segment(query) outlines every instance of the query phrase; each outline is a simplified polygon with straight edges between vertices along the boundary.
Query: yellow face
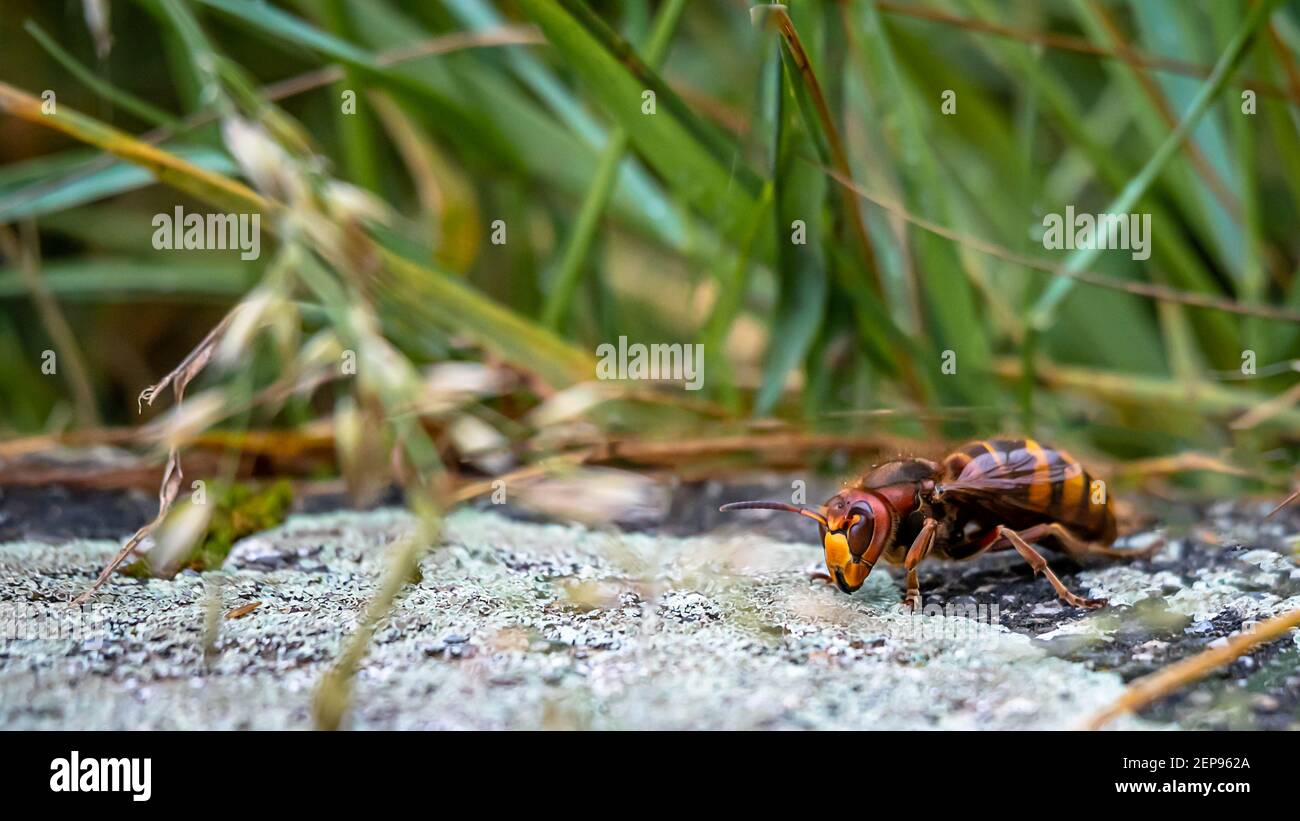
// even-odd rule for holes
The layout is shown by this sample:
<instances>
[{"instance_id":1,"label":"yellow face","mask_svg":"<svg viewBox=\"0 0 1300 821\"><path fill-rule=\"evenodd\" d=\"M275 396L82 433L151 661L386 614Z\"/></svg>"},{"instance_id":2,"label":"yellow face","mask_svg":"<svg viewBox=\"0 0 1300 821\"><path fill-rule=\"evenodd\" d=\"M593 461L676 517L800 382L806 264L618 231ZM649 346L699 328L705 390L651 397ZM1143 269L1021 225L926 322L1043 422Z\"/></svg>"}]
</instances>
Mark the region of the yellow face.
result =
<instances>
[{"instance_id":1,"label":"yellow face","mask_svg":"<svg viewBox=\"0 0 1300 821\"><path fill-rule=\"evenodd\" d=\"M728 503L718 508L723 512L735 510L776 510L799 514L818 523L823 540L826 567L829 575L843 592L851 593L860 588L883 552L886 540L892 532L892 520L885 499L860 489L849 489L831 498L820 511L779 502L747 501Z\"/></svg>"},{"instance_id":2,"label":"yellow face","mask_svg":"<svg viewBox=\"0 0 1300 821\"><path fill-rule=\"evenodd\" d=\"M825 559L828 573L843 592L850 593L860 588L871 571L871 565L854 558L850 550L847 537L844 532L827 531L823 534Z\"/></svg>"}]
</instances>

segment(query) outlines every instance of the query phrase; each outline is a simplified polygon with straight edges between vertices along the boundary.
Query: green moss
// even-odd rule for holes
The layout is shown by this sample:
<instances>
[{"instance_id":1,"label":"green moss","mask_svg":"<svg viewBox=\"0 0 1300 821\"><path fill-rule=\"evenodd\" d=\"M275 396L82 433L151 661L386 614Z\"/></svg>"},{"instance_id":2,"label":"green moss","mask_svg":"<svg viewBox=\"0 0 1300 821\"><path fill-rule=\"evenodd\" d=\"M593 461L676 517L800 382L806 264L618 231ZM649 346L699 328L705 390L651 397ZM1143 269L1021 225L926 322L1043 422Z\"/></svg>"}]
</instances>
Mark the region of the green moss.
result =
<instances>
[{"instance_id":1,"label":"green moss","mask_svg":"<svg viewBox=\"0 0 1300 821\"><path fill-rule=\"evenodd\" d=\"M121 574L133 578L142 579L153 578L153 574L147 561L143 559L139 559L123 566L117 571Z\"/></svg>"},{"instance_id":2,"label":"green moss","mask_svg":"<svg viewBox=\"0 0 1300 821\"><path fill-rule=\"evenodd\" d=\"M287 480L280 480L260 491L247 484L218 484L211 489L209 497L216 506L205 537L178 566L177 570L192 569L200 572L217 569L222 565L234 543L243 537L275 527L283 521L293 501L292 487ZM151 578L155 575L147 560L140 559L124 567L120 572L134 578Z\"/></svg>"}]
</instances>

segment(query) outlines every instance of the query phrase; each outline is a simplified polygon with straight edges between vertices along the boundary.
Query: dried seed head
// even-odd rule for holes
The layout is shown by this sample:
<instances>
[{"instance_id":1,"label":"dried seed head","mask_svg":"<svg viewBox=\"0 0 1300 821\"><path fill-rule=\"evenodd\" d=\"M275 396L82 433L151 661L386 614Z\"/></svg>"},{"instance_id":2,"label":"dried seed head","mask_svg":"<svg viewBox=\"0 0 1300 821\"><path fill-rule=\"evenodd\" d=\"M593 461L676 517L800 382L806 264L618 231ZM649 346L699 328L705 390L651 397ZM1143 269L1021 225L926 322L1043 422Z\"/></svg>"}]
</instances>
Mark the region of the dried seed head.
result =
<instances>
[{"instance_id":1,"label":"dried seed head","mask_svg":"<svg viewBox=\"0 0 1300 821\"><path fill-rule=\"evenodd\" d=\"M605 384L588 381L560 391L548 398L528 414L528 422L538 428L545 428L573 420L581 417L594 407L608 400L617 390Z\"/></svg>"},{"instance_id":2,"label":"dried seed head","mask_svg":"<svg viewBox=\"0 0 1300 821\"><path fill-rule=\"evenodd\" d=\"M421 392L421 385L418 373L408 359L381 336L374 335L362 338L359 352L358 379L364 387L373 389L388 402L415 405Z\"/></svg>"},{"instance_id":3,"label":"dried seed head","mask_svg":"<svg viewBox=\"0 0 1300 821\"><path fill-rule=\"evenodd\" d=\"M239 165L246 178L261 192L295 206L306 202L309 189L294 160L262 127L236 116L231 116L222 121L221 130L226 147Z\"/></svg>"},{"instance_id":4,"label":"dried seed head","mask_svg":"<svg viewBox=\"0 0 1300 821\"><path fill-rule=\"evenodd\" d=\"M333 422L336 452L340 469L352 500L359 505L368 504L376 498L388 482L387 449L382 437L383 425L377 414L369 413L349 397L344 397L336 404Z\"/></svg>"},{"instance_id":5,"label":"dried seed head","mask_svg":"<svg viewBox=\"0 0 1300 821\"><path fill-rule=\"evenodd\" d=\"M347 221L360 223L368 221L391 225L394 220L394 214L384 201L369 191L348 183L336 180L328 180L324 187L323 197L333 216Z\"/></svg>"},{"instance_id":6,"label":"dried seed head","mask_svg":"<svg viewBox=\"0 0 1300 821\"><path fill-rule=\"evenodd\" d=\"M463 459L488 474L498 474L506 472L513 466L514 460L509 449L509 440L495 428L477 417L462 413L454 419L448 429L448 435L456 449Z\"/></svg>"},{"instance_id":7,"label":"dried seed head","mask_svg":"<svg viewBox=\"0 0 1300 821\"><path fill-rule=\"evenodd\" d=\"M343 348L334 332L330 330L321 330L306 340L301 347L298 354L298 368L304 372L310 372L320 368L335 368L341 360L343 353Z\"/></svg>"},{"instance_id":8,"label":"dried seed head","mask_svg":"<svg viewBox=\"0 0 1300 821\"><path fill-rule=\"evenodd\" d=\"M509 390L513 382L511 374L501 369L474 362L443 362L423 369L423 386L420 397L414 409L423 415L444 413L478 399L502 394Z\"/></svg>"},{"instance_id":9,"label":"dried seed head","mask_svg":"<svg viewBox=\"0 0 1300 821\"><path fill-rule=\"evenodd\" d=\"M83 15L94 40L96 55L98 59L103 60L109 56L113 41L109 20L110 12L108 0L83 0Z\"/></svg>"},{"instance_id":10,"label":"dried seed head","mask_svg":"<svg viewBox=\"0 0 1300 821\"><path fill-rule=\"evenodd\" d=\"M778 14L788 13L787 5L776 3L760 4L750 7L751 22L754 26L762 28L772 25Z\"/></svg>"},{"instance_id":11,"label":"dried seed head","mask_svg":"<svg viewBox=\"0 0 1300 821\"><path fill-rule=\"evenodd\" d=\"M259 286L246 296L238 307L217 347L214 358L220 367L225 368L243 361L258 332L266 325L282 321L287 313L291 319L295 309L278 291L266 286Z\"/></svg>"},{"instance_id":12,"label":"dried seed head","mask_svg":"<svg viewBox=\"0 0 1300 821\"><path fill-rule=\"evenodd\" d=\"M632 472L608 468L579 468L567 473L554 475L523 483L517 492L517 499L525 506L550 515L592 524L634 520L649 521L658 520L666 514L670 500L669 488L652 479Z\"/></svg>"},{"instance_id":13,"label":"dried seed head","mask_svg":"<svg viewBox=\"0 0 1300 821\"><path fill-rule=\"evenodd\" d=\"M181 404L175 407L159 421L161 432L159 437L168 448L178 448L192 440L199 434L213 426L222 419L226 411L225 398L219 390L209 390L197 396L188 398Z\"/></svg>"},{"instance_id":14,"label":"dried seed head","mask_svg":"<svg viewBox=\"0 0 1300 821\"><path fill-rule=\"evenodd\" d=\"M205 535L215 506L211 503L199 504L187 501L174 507L167 517L154 533L154 546L147 556L155 575L170 576Z\"/></svg>"}]
</instances>

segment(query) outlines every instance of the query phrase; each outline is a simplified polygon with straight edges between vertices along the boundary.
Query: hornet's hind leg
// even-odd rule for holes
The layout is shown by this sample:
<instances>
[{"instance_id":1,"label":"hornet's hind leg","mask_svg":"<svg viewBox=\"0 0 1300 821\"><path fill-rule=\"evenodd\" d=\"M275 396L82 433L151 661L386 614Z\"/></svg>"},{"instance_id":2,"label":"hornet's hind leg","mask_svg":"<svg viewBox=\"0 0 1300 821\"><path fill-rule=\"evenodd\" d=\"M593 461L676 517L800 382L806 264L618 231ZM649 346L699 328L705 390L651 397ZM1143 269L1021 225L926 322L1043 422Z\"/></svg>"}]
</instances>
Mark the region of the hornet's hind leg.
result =
<instances>
[{"instance_id":1,"label":"hornet's hind leg","mask_svg":"<svg viewBox=\"0 0 1300 821\"><path fill-rule=\"evenodd\" d=\"M1061 524L1055 522L1033 526L1018 533L1026 542L1035 543L1048 536L1055 539L1060 548L1077 562L1089 556L1101 556L1111 558L1134 560L1149 558L1160 550L1164 545L1164 538L1158 538L1146 547L1139 549L1119 549L1082 539Z\"/></svg>"},{"instance_id":2,"label":"hornet's hind leg","mask_svg":"<svg viewBox=\"0 0 1300 821\"><path fill-rule=\"evenodd\" d=\"M1030 536L1034 528L1026 529L1023 535L1005 526L997 526L998 541L1005 540L1020 554L1037 574L1044 575L1062 600L1074 607L1089 609L1102 607L1106 604L1106 600L1081 597L1069 590L1050 568L1045 558L1028 543L1026 537L1037 538L1042 536Z\"/></svg>"}]
</instances>

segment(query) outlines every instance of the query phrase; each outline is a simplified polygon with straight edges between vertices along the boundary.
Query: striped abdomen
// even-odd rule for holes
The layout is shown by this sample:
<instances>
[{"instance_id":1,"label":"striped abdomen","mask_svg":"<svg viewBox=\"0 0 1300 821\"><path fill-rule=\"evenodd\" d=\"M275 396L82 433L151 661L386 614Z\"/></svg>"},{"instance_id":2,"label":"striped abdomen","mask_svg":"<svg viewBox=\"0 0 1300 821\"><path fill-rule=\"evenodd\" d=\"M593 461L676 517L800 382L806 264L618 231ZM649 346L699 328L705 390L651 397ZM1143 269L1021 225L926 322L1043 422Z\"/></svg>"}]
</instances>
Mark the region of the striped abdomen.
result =
<instances>
[{"instance_id":1,"label":"striped abdomen","mask_svg":"<svg viewBox=\"0 0 1300 821\"><path fill-rule=\"evenodd\" d=\"M980 504L1005 517L1007 526L1018 529L1042 522L1058 521L1084 539L1109 543L1115 539L1116 526L1105 484L1093 479L1078 461L1065 452L1031 440L993 439L968 443L944 459L944 492L977 500Z\"/></svg>"}]
</instances>

